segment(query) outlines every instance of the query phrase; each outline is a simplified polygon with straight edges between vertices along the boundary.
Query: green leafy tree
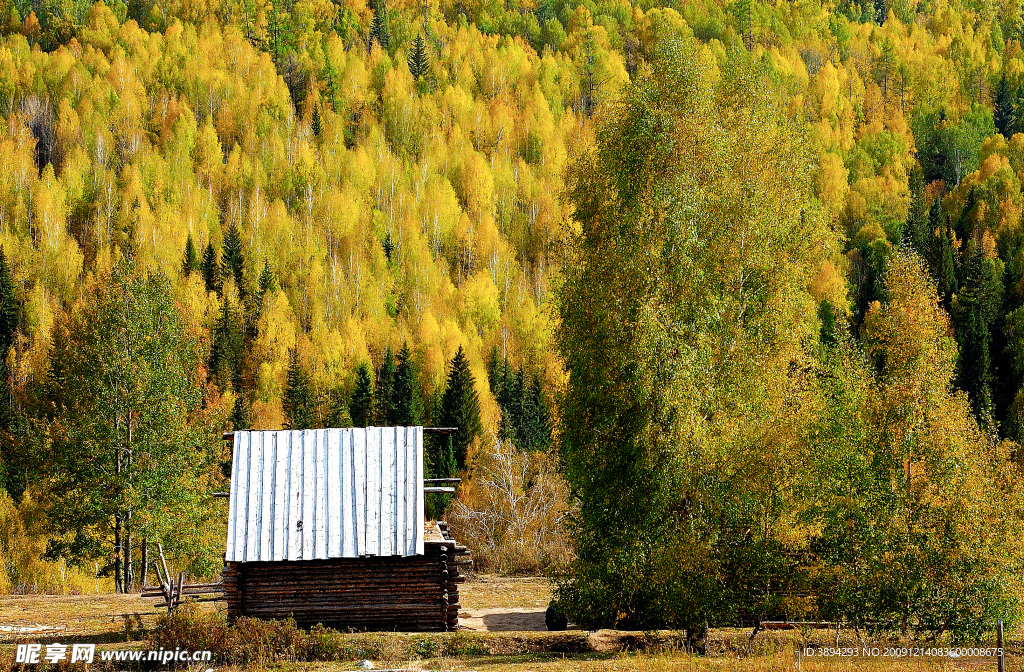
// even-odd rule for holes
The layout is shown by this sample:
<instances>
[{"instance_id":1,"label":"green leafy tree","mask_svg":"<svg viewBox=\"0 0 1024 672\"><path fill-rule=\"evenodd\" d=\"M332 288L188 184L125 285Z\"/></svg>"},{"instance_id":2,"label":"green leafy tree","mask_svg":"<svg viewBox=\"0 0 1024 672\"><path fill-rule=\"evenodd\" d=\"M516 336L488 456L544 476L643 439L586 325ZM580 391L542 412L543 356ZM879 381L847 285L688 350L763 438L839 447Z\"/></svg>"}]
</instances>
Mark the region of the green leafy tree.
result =
<instances>
[{"instance_id":1,"label":"green leafy tree","mask_svg":"<svg viewBox=\"0 0 1024 672\"><path fill-rule=\"evenodd\" d=\"M370 367L364 362L359 365L356 374L356 380L349 406L352 423L356 427L364 427L373 423L374 403L372 373Z\"/></svg>"},{"instance_id":2,"label":"green leafy tree","mask_svg":"<svg viewBox=\"0 0 1024 672\"><path fill-rule=\"evenodd\" d=\"M482 431L479 400L475 387L475 379L469 367L469 362L461 345L451 361L446 387L441 399L440 411L437 422L441 427L458 427L458 432L450 439L457 468L465 467L468 449L474 440Z\"/></svg>"},{"instance_id":3,"label":"green leafy tree","mask_svg":"<svg viewBox=\"0 0 1024 672\"><path fill-rule=\"evenodd\" d=\"M297 350L292 349L285 387L282 397L282 403L286 427L290 429L308 429L313 428L316 416L316 402L311 382L307 373L300 363Z\"/></svg>"},{"instance_id":4,"label":"green leafy tree","mask_svg":"<svg viewBox=\"0 0 1024 672\"><path fill-rule=\"evenodd\" d=\"M781 505L795 486L791 422L799 427L802 390L791 368L808 356L804 348L819 327L804 281L836 242L812 194L818 154L803 125L781 108L765 71L737 51L719 72L686 33L679 37L666 30L653 51L653 60L598 125L596 147L583 151L567 174L567 191L579 232L568 241L558 305L557 342L569 377L561 405L561 449L565 478L578 503L569 523L574 555L555 593L564 612L583 627L684 628L698 648L709 625L734 621L739 613L780 614L773 586L798 592L800 545L792 536L788 507Z\"/></svg>"},{"instance_id":5,"label":"green leafy tree","mask_svg":"<svg viewBox=\"0 0 1024 672\"><path fill-rule=\"evenodd\" d=\"M887 300L872 307L864 326L864 347L872 366L866 366L860 351L852 342L841 343L825 357L818 383L826 388L822 412L807 429L815 438L814 457L806 465L803 487L808 503L806 523L822 529L814 547L822 564L817 592L823 614L877 632L894 631L932 636L948 633L954 641L975 640L994 627L996 618L1016 619L1020 607L1007 587L1014 580L1011 557L1018 500L1007 467L1008 446L980 428L971 413L968 398L952 390L957 354L948 318L919 258L896 250L885 281Z\"/></svg>"},{"instance_id":6,"label":"green leafy tree","mask_svg":"<svg viewBox=\"0 0 1024 672\"><path fill-rule=\"evenodd\" d=\"M129 267L121 266L90 288L81 306L56 327L61 335L54 340L51 373L45 385L43 409L34 426L43 457L41 469L47 494L47 518L56 536L49 543L47 556L66 558L70 563L110 557L117 591L129 592L136 587L132 555L139 540L166 539L177 530L177 552L184 557L202 555L196 544L215 512L207 495L217 482L215 438L220 421L213 407L204 404L202 383L196 379L200 355L198 338L178 312L167 279L161 275L135 276Z\"/></svg>"}]
</instances>

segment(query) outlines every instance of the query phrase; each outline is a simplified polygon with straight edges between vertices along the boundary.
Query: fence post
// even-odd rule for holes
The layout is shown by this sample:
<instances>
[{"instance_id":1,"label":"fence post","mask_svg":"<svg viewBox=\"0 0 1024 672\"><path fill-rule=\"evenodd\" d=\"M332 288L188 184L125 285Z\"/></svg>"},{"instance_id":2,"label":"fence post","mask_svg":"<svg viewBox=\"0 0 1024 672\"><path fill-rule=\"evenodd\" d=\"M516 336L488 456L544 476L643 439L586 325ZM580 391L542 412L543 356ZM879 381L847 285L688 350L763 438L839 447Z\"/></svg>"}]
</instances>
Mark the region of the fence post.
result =
<instances>
[{"instance_id":1,"label":"fence post","mask_svg":"<svg viewBox=\"0 0 1024 672\"><path fill-rule=\"evenodd\" d=\"M997 640L998 672L1005 672L1004 638L1003 620L999 619L997 623Z\"/></svg>"}]
</instances>

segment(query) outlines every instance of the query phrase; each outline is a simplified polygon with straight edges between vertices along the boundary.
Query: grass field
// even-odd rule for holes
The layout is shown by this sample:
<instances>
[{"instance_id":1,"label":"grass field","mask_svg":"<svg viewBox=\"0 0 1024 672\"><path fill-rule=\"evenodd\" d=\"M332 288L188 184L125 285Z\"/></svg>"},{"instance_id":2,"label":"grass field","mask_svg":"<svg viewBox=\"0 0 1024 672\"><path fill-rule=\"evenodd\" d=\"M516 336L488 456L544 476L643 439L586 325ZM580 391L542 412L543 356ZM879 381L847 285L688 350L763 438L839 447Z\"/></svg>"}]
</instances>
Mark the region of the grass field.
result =
<instances>
[{"instance_id":1,"label":"grass field","mask_svg":"<svg viewBox=\"0 0 1024 672\"><path fill-rule=\"evenodd\" d=\"M545 579L480 576L466 583L461 592L467 619L478 627L458 633L423 636L382 633L339 636L352 643L352 651L367 651L378 668L504 672L532 670L536 672L674 671L768 672L798 670L793 651L801 643L833 645L836 633L819 630L803 633L792 631L760 633L755 640L753 654L746 651L750 630L722 629L710 633L707 657L682 652L677 633L562 632L518 632L489 627L540 618L550 598L550 586ZM16 642L96 643L99 650L124 648L145 649L161 611L153 607L154 600L131 596L104 595L100 596L8 596L0 598L0 669L12 667ZM798 669L819 672L903 670L910 672L944 670L996 670L995 660L845 658L824 660L802 660ZM301 672L355 670L355 660L335 662L284 662L249 664L248 668ZM1007 658L1007 670L1023 671L1018 654ZM198 604L200 614L224 609L221 603ZM843 632L843 645L859 645L852 633ZM127 669L108 665L91 665L90 670ZM23 666L24 670L45 669L41 666ZM243 668L218 666L221 671Z\"/></svg>"}]
</instances>

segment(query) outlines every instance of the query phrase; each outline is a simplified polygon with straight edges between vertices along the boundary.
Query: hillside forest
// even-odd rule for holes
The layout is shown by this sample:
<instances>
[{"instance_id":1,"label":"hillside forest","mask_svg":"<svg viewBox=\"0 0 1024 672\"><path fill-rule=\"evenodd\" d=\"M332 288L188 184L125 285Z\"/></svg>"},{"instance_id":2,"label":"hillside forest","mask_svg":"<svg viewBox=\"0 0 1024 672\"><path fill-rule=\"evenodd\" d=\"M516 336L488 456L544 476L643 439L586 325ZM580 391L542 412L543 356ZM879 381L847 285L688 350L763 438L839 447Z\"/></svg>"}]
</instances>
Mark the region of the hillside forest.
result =
<instances>
[{"instance_id":1,"label":"hillside forest","mask_svg":"<svg viewBox=\"0 0 1024 672\"><path fill-rule=\"evenodd\" d=\"M560 572L559 605L581 625L689 628L768 614L840 616L870 626L978 637L998 616L1013 620L1022 596L1018 441L1024 439L1024 11L1019 0L572 0L128 0L0 0L0 347L3 351L0 451L6 493L0 503L0 587L10 591L132 590L145 581L148 552L158 539L196 576L219 571L224 507L208 495L223 488L230 456L220 433L234 429L390 424L457 425L461 433L430 448L430 474L467 477L456 501L433 502L496 569Z\"/></svg>"}]
</instances>

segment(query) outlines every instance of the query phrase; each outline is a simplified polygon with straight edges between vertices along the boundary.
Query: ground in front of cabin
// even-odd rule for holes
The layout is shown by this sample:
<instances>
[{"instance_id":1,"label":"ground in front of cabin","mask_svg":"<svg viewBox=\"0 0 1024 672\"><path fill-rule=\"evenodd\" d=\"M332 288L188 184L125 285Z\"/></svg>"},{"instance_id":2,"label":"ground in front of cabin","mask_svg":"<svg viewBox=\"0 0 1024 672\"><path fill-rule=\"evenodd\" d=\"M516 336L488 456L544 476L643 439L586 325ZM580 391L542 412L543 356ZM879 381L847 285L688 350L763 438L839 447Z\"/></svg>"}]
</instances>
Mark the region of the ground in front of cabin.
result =
<instances>
[{"instance_id":1,"label":"ground in front of cabin","mask_svg":"<svg viewBox=\"0 0 1024 672\"><path fill-rule=\"evenodd\" d=\"M412 636L395 633L343 635L361 643L371 636L378 669L451 670L489 672L534 671L538 672L671 671L772 672L796 669L817 672L904 670L908 672L948 670L996 670L995 659L960 660L942 657L796 659L794 651L803 641L827 645L834 644L835 631L789 631L758 634L751 654L747 649L750 630L724 629L711 632L708 656L699 656L680 650L677 633L619 633L615 631L546 633L543 615L552 595L548 580L536 577L516 578L479 575L460 587L462 632L432 637L457 640L446 647L456 655L410 655ZM161 611L153 607L155 600L136 596L104 595L96 596L0 596L0 670L12 667L16 643L95 643L98 650L149 648L147 640ZM354 662L289 662L260 665L261 669L301 672L355 670ZM1007 671L1024 671L1017 649L1007 659ZM844 646L863 650L851 633L842 633ZM223 611L223 602L197 605L202 612ZM228 672L237 668L217 666L215 659L212 668ZM25 665L22 670L44 669L42 665ZM886 642L870 642L871 646L885 647ZM124 669L99 665L91 669Z\"/></svg>"}]
</instances>

